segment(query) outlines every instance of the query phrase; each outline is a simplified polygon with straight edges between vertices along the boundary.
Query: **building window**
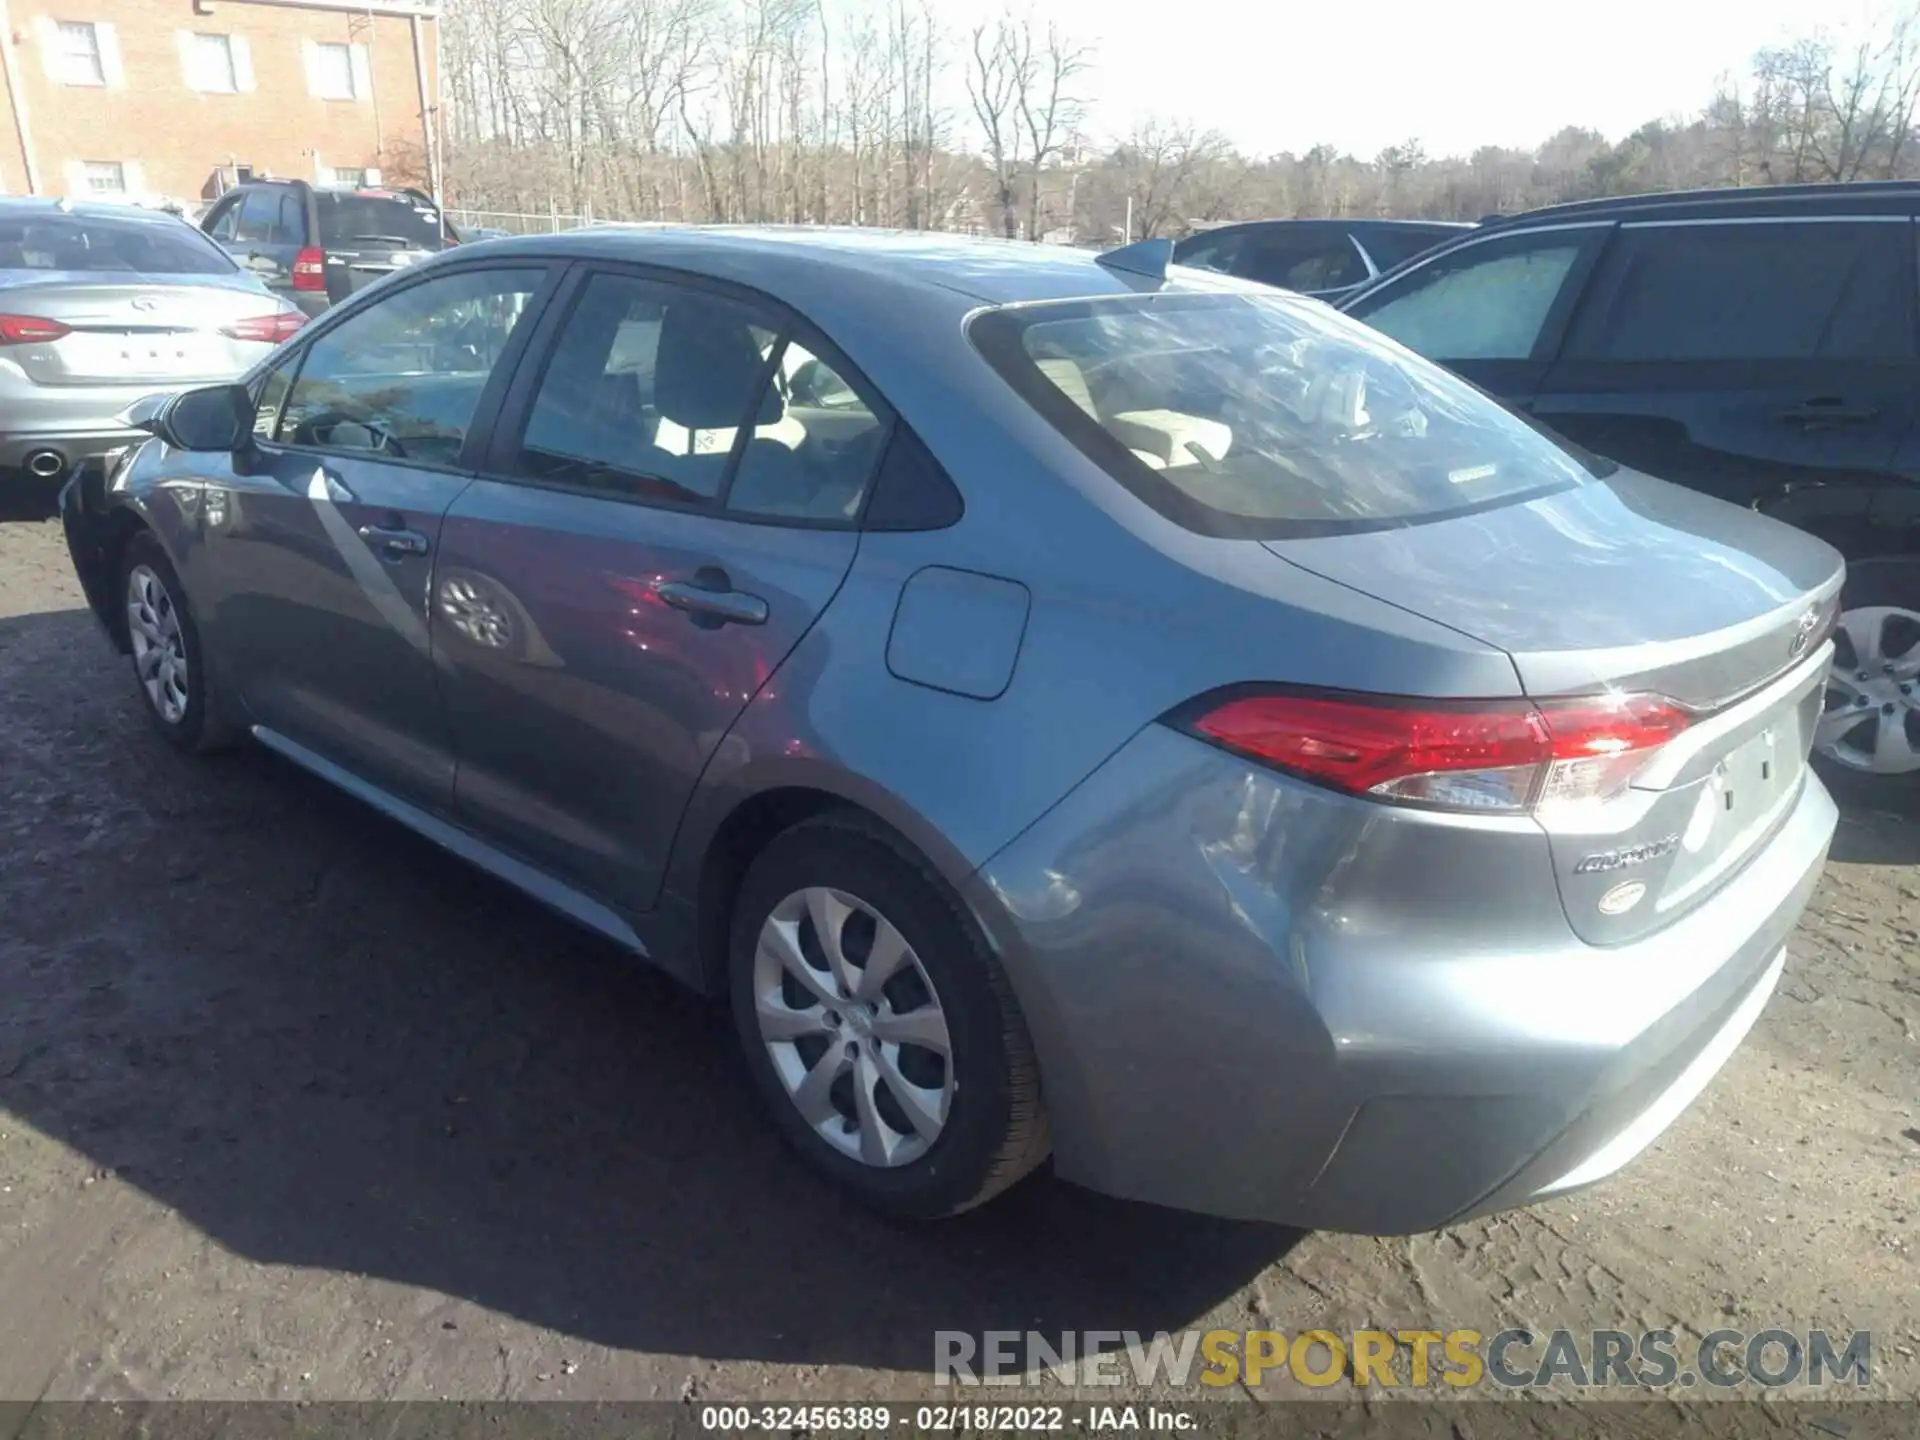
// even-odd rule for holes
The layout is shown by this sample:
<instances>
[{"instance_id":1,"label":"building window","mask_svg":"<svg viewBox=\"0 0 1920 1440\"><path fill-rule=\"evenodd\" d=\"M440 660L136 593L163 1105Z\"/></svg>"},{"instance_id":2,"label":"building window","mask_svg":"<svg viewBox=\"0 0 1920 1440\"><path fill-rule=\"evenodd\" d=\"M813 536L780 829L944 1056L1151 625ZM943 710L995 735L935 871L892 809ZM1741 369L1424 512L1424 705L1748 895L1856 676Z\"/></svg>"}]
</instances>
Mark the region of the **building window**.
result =
<instances>
[{"instance_id":1,"label":"building window","mask_svg":"<svg viewBox=\"0 0 1920 1440\"><path fill-rule=\"evenodd\" d=\"M330 167L331 183L338 186L348 186L356 188L364 188L368 183L368 173L365 168L345 167Z\"/></svg>"},{"instance_id":2,"label":"building window","mask_svg":"<svg viewBox=\"0 0 1920 1440\"><path fill-rule=\"evenodd\" d=\"M192 33L184 38L183 47L187 83L191 89L202 92L235 93L239 89L234 50L230 36L223 34Z\"/></svg>"},{"instance_id":3,"label":"building window","mask_svg":"<svg viewBox=\"0 0 1920 1440\"><path fill-rule=\"evenodd\" d=\"M357 94L351 45L342 43L314 43L311 53L312 89L319 98L335 100L353 100L359 98Z\"/></svg>"},{"instance_id":4,"label":"building window","mask_svg":"<svg viewBox=\"0 0 1920 1440\"><path fill-rule=\"evenodd\" d=\"M87 193L95 195L124 195L127 191L124 163L117 161L84 161L83 169Z\"/></svg>"},{"instance_id":5,"label":"building window","mask_svg":"<svg viewBox=\"0 0 1920 1440\"><path fill-rule=\"evenodd\" d=\"M60 21L57 25L53 60L55 77L63 83L74 85L101 86L106 82L99 33L94 23Z\"/></svg>"}]
</instances>

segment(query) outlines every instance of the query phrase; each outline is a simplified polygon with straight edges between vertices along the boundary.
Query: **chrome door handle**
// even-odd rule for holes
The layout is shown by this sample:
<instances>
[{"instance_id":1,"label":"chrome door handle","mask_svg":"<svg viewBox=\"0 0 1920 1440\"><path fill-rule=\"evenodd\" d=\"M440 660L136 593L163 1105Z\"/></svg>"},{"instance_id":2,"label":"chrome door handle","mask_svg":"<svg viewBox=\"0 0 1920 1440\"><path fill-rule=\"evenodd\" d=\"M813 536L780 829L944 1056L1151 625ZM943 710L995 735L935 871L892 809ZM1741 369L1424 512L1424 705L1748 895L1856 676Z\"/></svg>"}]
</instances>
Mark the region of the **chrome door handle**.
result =
<instances>
[{"instance_id":1,"label":"chrome door handle","mask_svg":"<svg viewBox=\"0 0 1920 1440\"><path fill-rule=\"evenodd\" d=\"M719 586L710 586L697 583L671 582L660 585L656 592L665 604L690 615L696 622L714 628L722 624L762 625L767 621L769 613L767 602L761 597L724 588L728 582L721 576Z\"/></svg>"},{"instance_id":2,"label":"chrome door handle","mask_svg":"<svg viewBox=\"0 0 1920 1440\"><path fill-rule=\"evenodd\" d=\"M371 546L383 550L390 556L422 556L428 553L429 545L427 537L422 533L408 529L363 525L358 528L358 535Z\"/></svg>"}]
</instances>

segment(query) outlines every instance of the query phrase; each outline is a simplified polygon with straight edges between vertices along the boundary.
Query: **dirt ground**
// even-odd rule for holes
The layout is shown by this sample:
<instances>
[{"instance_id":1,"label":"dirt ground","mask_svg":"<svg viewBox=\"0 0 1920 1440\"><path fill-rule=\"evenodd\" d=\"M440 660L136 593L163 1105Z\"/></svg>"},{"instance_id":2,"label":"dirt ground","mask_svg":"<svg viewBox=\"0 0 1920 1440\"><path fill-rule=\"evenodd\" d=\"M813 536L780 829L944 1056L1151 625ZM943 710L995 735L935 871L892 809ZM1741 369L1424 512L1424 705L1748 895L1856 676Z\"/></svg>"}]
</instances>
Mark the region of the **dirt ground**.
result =
<instances>
[{"instance_id":1,"label":"dirt ground","mask_svg":"<svg viewBox=\"0 0 1920 1440\"><path fill-rule=\"evenodd\" d=\"M827 1400L926 1394L935 1330L1567 1328L1873 1330L1874 1396L1920 1398L1920 821L1850 808L1781 989L1748 1041L1698 1104L1625 1174L1570 1199L1408 1240L1374 1240L1222 1222L1108 1201L1041 1176L984 1210L932 1229L889 1227L847 1207L790 1161L757 1115L722 1017L594 940L262 752L189 762L149 735L124 668L85 611L55 523L28 517L0 527L0 1398L606 1398Z\"/></svg>"}]
</instances>

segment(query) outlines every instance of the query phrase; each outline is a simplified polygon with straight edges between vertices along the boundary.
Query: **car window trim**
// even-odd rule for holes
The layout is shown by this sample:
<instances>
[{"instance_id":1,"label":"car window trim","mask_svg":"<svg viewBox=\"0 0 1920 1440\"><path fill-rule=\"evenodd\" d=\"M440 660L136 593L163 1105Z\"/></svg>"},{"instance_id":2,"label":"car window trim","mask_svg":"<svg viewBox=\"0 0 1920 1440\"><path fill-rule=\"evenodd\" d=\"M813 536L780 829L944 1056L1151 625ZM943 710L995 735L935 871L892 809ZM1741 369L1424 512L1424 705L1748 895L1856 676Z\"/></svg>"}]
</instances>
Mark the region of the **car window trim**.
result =
<instances>
[{"instance_id":1,"label":"car window trim","mask_svg":"<svg viewBox=\"0 0 1920 1440\"><path fill-rule=\"evenodd\" d=\"M862 529L888 444L903 421L878 388L819 327L791 305L754 287L671 267L593 257L565 262L562 280L521 353L518 368L496 413L491 443L476 465L477 475L490 481L580 495L613 503L750 524L813 530L857 531ZM686 503L630 496L526 476L514 469L535 401L557 351L558 340L592 277L611 273L661 285L703 291L756 309L778 322L770 356L743 420L751 421L787 345L796 341L829 366L862 400L887 432L873 459L858 514L845 520L766 515L726 507L752 425L742 423L713 502Z\"/></svg>"},{"instance_id":2,"label":"car window trim","mask_svg":"<svg viewBox=\"0 0 1920 1440\"><path fill-rule=\"evenodd\" d=\"M1750 216L1693 217L1623 221L1619 222L1622 229L1636 229L1720 227L1777 224L1828 224L1851 223L1913 224L1913 215L1894 213L1844 213L1840 214L1777 214Z\"/></svg>"},{"instance_id":3,"label":"car window trim","mask_svg":"<svg viewBox=\"0 0 1920 1440\"><path fill-rule=\"evenodd\" d=\"M488 452L505 389L504 378L516 372L534 330L544 321L563 268L551 260L530 258L523 262L475 259L467 263L424 266L368 304L350 302L327 311L314 334L301 336L293 363L295 368L281 406L282 415L304 369L312 347L348 319L409 289L457 274L492 271L539 270L543 275L527 304L527 308L485 382L458 456L450 463L298 444L253 436L253 444L269 453L343 457L442 473L472 475L479 469L476 460ZM272 355L245 382L250 389L263 383L274 367Z\"/></svg>"}]
</instances>

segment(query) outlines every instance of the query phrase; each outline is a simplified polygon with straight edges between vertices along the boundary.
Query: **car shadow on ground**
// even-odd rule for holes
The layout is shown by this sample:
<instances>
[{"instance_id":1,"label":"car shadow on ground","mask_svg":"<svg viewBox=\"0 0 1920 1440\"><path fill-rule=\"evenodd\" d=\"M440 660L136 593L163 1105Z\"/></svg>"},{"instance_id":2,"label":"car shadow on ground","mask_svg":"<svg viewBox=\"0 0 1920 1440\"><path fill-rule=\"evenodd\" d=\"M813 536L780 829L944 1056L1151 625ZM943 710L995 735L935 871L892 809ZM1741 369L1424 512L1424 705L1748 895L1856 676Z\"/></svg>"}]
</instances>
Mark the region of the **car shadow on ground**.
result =
<instances>
[{"instance_id":1,"label":"car shadow on ground","mask_svg":"<svg viewBox=\"0 0 1920 1440\"><path fill-rule=\"evenodd\" d=\"M33 821L0 828L0 994L0 1107L162 1201L222 1246L256 1261L370 1275L442 1292L595 1343L650 1352L927 1371L936 1329L1177 1330L1232 1295L1297 1241L1299 1233L1105 1200L1041 1174L980 1211L925 1228L881 1222L849 1205L800 1168L759 1117L724 1013L297 770L258 750L200 760L178 757L148 731L123 668L82 611L0 620L0 684L23 702L0 738L0 812Z\"/></svg>"}]
</instances>

